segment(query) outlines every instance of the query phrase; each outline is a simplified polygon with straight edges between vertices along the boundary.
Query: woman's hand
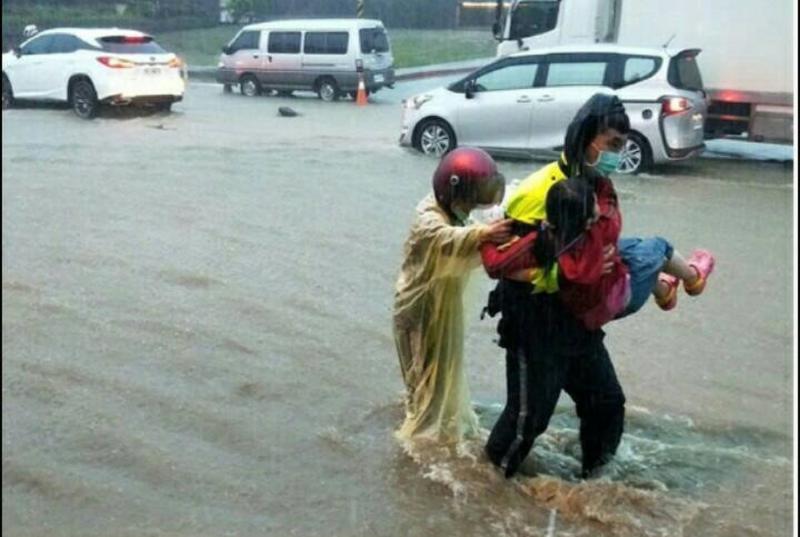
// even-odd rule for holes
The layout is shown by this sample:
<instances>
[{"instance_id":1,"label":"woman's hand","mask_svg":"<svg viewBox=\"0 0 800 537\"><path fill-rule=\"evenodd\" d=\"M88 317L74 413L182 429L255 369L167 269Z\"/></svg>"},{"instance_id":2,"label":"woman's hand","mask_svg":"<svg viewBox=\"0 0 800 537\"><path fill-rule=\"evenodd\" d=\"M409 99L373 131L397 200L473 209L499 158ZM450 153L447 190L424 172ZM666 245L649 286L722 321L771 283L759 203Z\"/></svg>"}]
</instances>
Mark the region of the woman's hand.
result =
<instances>
[{"instance_id":1,"label":"woman's hand","mask_svg":"<svg viewBox=\"0 0 800 537\"><path fill-rule=\"evenodd\" d=\"M512 219L504 219L488 224L481 230L479 242L482 244L487 242L497 244L503 244L507 242L511 239L511 231Z\"/></svg>"}]
</instances>

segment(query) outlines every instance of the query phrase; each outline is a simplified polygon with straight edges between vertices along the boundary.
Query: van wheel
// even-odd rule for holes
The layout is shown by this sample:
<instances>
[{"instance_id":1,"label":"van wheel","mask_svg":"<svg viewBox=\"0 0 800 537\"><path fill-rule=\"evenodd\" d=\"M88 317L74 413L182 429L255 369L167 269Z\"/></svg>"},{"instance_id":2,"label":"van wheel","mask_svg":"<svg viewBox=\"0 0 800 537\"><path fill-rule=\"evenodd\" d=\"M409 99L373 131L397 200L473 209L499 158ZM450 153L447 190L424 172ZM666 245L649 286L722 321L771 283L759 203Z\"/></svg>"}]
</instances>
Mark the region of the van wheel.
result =
<instances>
[{"instance_id":1,"label":"van wheel","mask_svg":"<svg viewBox=\"0 0 800 537\"><path fill-rule=\"evenodd\" d=\"M168 113L171 112L172 107L173 103L171 102L164 102L160 103L156 103L155 107L158 112Z\"/></svg>"},{"instance_id":2,"label":"van wheel","mask_svg":"<svg viewBox=\"0 0 800 537\"><path fill-rule=\"evenodd\" d=\"M447 153L456 147L456 140L454 132L448 123L438 118L432 118L423 121L418 128L413 145L424 154L439 157Z\"/></svg>"},{"instance_id":3,"label":"van wheel","mask_svg":"<svg viewBox=\"0 0 800 537\"><path fill-rule=\"evenodd\" d=\"M648 171L652 165L652 154L651 149L646 139L637 133L631 132L620 155L621 159L616 173L625 174L636 174Z\"/></svg>"},{"instance_id":4,"label":"van wheel","mask_svg":"<svg viewBox=\"0 0 800 537\"><path fill-rule=\"evenodd\" d=\"M13 91L10 82L4 73L2 76L2 109L5 110L11 108L13 105L14 98L13 97Z\"/></svg>"},{"instance_id":5,"label":"van wheel","mask_svg":"<svg viewBox=\"0 0 800 537\"><path fill-rule=\"evenodd\" d=\"M320 80L317 85L317 91L319 98L325 102L332 102L338 100L340 95L340 91L336 82L333 78L327 77Z\"/></svg>"},{"instance_id":6,"label":"van wheel","mask_svg":"<svg viewBox=\"0 0 800 537\"><path fill-rule=\"evenodd\" d=\"M242 94L248 97L254 97L260 95L262 90L259 82L257 78L253 75L244 75L240 80L240 89Z\"/></svg>"},{"instance_id":7,"label":"van wheel","mask_svg":"<svg viewBox=\"0 0 800 537\"><path fill-rule=\"evenodd\" d=\"M79 79L72 84L70 94L70 101L74 112L80 119L92 119L96 117L100 106L93 84L87 79Z\"/></svg>"}]
</instances>

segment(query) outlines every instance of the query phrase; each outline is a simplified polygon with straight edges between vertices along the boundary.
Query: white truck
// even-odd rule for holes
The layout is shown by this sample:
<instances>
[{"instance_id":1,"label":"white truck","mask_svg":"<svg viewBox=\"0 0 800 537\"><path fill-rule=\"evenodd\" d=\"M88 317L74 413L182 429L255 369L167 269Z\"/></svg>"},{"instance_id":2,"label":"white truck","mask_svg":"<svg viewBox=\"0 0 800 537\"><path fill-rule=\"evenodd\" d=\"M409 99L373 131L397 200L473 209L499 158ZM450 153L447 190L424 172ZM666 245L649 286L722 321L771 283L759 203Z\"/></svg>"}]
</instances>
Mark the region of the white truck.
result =
<instances>
[{"instance_id":1,"label":"white truck","mask_svg":"<svg viewBox=\"0 0 800 537\"><path fill-rule=\"evenodd\" d=\"M561 44L596 42L660 48L668 44L671 49L701 49L698 59L704 86L709 95L709 112L705 127L707 137L738 135L756 141L793 142L793 22L795 18L794 0L669 0L521 0L509 2L497 0L494 33L499 42L498 55L502 56L519 51Z\"/></svg>"}]
</instances>

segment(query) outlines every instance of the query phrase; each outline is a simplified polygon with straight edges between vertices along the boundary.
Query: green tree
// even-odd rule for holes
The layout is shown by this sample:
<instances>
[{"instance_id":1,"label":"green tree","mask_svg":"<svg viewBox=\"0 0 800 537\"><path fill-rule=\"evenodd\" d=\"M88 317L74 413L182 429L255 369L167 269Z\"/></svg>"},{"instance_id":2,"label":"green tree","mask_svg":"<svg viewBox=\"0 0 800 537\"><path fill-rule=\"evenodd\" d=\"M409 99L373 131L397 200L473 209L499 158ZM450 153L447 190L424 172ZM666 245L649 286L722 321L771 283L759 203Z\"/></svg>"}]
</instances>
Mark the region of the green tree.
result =
<instances>
[{"instance_id":1,"label":"green tree","mask_svg":"<svg viewBox=\"0 0 800 537\"><path fill-rule=\"evenodd\" d=\"M226 0L227 8L235 20L240 22L245 21L251 21L260 16L263 16L269 12L272 6L272 0Z\"/></svg>"}]
</instances>

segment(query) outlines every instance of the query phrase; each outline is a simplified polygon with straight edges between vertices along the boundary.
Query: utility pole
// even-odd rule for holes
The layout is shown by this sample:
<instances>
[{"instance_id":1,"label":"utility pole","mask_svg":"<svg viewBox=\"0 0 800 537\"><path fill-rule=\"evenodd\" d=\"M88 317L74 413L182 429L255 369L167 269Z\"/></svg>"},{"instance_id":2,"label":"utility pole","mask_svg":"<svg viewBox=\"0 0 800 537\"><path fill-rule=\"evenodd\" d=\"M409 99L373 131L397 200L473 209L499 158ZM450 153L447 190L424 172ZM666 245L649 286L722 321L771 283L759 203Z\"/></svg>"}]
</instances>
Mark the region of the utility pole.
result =
<instances>
[{"instance_id":1,"label":"utility pole","mask_svg":"<svg viewBox=\"0 0 800 537\"><path fill-rule=\"evenodd\" d=\"M359 18L364 18L365 1L366 0L356 0L356 17Z\"/></svg>"}]
</instances>

